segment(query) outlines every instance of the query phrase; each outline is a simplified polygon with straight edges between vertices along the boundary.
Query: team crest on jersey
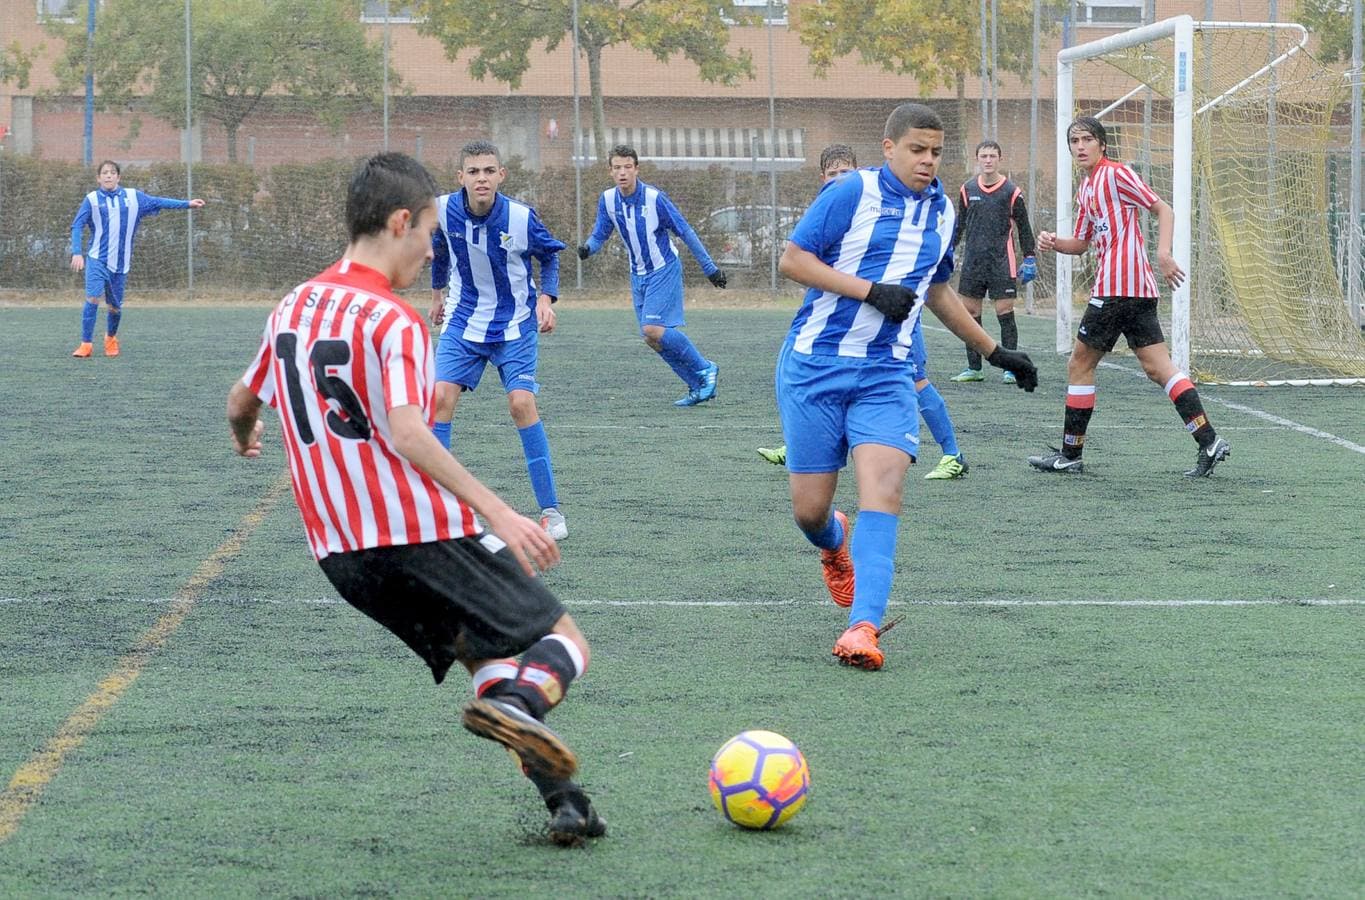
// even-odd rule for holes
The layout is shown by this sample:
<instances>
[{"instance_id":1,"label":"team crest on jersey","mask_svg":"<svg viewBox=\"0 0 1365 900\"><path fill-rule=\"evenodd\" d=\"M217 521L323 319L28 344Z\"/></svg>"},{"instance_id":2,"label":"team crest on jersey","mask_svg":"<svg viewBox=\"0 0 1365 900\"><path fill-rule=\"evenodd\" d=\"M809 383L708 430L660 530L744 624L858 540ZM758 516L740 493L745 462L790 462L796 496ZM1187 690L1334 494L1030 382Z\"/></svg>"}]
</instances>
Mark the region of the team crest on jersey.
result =
<instances>
[{"instance_id":1,"label":"team crest on jersey","mask_svg":"<svg viewBox=\"0 0 1365 900\"><path fill-rule=\"evenodd\" d=\"M514 245L514 239L513 235L507 232L500 232L499 238L500 246L503 250L512 249Z\"/></svg>"}]
</instances>

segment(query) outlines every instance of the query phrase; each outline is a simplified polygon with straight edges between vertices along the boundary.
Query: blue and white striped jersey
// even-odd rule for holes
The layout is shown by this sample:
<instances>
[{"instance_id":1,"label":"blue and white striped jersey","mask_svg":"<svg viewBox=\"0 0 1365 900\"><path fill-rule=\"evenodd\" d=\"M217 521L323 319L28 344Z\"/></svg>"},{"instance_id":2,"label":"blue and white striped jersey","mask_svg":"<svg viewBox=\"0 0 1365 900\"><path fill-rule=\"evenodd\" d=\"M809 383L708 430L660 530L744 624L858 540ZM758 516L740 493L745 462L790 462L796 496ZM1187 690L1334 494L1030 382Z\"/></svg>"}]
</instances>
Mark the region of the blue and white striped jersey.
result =
<instances>
[{"instance_id":1,"label":"blue and white striped jersey","mask_svg":"<svg viewBox=\"0 0 1365 900\"><path fill-rule=\"evenodd\" d=\"M71 256L81 255L84 229L88 224L93 232L88 257L102 261L112 273L128 273L130 267L134 235L141 219L158 214L162 209L183 209L189 207L189 201L149 195L139 190L128 188L118 188L112 191L97 189L86 195L72 224L71 239Z\"/></svg>"},{"instance_id":2,"label":"blue and white striped jersey","mask_svg":"<svg viewBox=\"0 0 1365 900\"><path fill-rule=\"evenodd\" d=\"M588 248L595 254L606 243L614 228L619 231L628 251L632 273L636 275L646 275L663 267L678 257L669 232L677 234L684 242L708 276L718 270L694 230L663 191L642 181L638 181L634 192L628 196L622 196L618 187L609 188L600 195L595 226L587 241Z\"/></svg>"},{"instance_id":3,"label":"blue and white striped jersey","mask_svg":"<svg viewBox=\"0 0 1365 900\"><path fill-rule=\"evenodd\" d=\"M438 228L433 233L432 288L448 288L442 332L451 328L462 338L479 344L515 340L523 334L523 323L529 318L534 329L533 309L540 293L559 296L559 252L567 247L547 230L532 207L497 193L488 215L481 217L469 213L463 190L437 197ZM531 266L532 256L539 260L541 285L538 290Z\"/></svg>"},{"instance_id":4,"label":"blue and white striped jersey","mask_svg":"<svg viewBox=\"0 0 1365 900\"><path fill-rule=\"evenodd\" d=\"M789 338L797 351L811 355L908 358L912 334L930 285L948 281L953 270L952 240L956 213L937 178L920 193L912 192L885 165L878 169L860 169L826 185L795 227L790 241L835 269L875 282L896 283L913 288L920 297L909 317L900 324L890 322L877 310L863 301L810 287L790 329Z\"/></svg>"}]
</instances>

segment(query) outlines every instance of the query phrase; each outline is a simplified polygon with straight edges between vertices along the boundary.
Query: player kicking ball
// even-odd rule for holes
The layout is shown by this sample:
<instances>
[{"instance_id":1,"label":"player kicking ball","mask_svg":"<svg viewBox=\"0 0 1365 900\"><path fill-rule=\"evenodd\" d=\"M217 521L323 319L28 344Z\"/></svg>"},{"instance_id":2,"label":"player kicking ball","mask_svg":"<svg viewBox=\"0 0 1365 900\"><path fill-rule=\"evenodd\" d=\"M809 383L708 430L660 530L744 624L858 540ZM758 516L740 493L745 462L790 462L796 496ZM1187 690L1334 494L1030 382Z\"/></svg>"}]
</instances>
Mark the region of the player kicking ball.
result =
<instances>
[{"instance_id":1,"label":"player kicking ball","mask_svg":"<svg viewBox=\"0 0 1365 900\"><path fill-rule=\"evenodd\" d=\"M476 699L463 707L463 727L512 751L550 810L549 838L569 846L604 835L607 827L574 777L578 759L543 720L588 667L588 643L562 605L534 574L559 562L558 544L535 521L520 515L466 470L428 429L434 401L435 368L428 327L422 315L394 293L412 285L433 256L432 237L437 223L435 181L420 163L402 154L384 152L363 162L351 180L345 207L350 243L342 259L289 293L270 315L257 355L228 398L227 412L234 450L248 459L261 456L262 408L267 403L277 410L294 492L312 552L340 597L391 631L425 661L438 685L456 662L471 674Z\"/></svg>"},{"instance_id":2,"label":"player kicking ball","mask_svg":"<svg viewBox=\"0 0 1365 900\"><path fill-rule=\"evenodd\" d=\"M1174 213L1131 168L1107 157L1107 131L1098 119L1088 116L1075 119L1066 131L1070 151L1083 176L1076 196L1077 218L1074 238L1065 238L1046 231L1038 235L1039 250L1080 256L1094 246L1098 256L1096 280L1068 364L1068 384L1061 449L1027 458L1032 467L1047 472L1080 473L1087 428L1096 402L1095 374L1099 363L1123 335L1150 380L1162 386L1198 446L1195 466L1183 474L1189 477L1207 477L1216 465L1230 456L1230 444L1216 434L1191 379L1172 362L1156 312L1160 294L1138 221L1138 209L1154 212L1158 220L1157 265L1170 288L1178 288L1187 276L1171 254Z\"/></svg>"}]
</instances>

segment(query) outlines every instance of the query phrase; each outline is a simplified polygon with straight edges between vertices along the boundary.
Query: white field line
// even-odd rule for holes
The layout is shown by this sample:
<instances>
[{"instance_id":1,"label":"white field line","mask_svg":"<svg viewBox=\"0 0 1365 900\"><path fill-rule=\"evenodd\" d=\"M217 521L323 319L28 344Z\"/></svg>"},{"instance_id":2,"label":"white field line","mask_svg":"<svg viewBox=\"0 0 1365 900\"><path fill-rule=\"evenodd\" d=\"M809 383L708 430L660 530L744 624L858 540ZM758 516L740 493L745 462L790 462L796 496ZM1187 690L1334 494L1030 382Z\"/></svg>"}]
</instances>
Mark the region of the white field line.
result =
<instances>
[{"instance_id":1,"label":"white field line","mask_svg":"<svg viewBox=\"0 0 1365 900\"><path fill-rule=\"evenodd\" d=\"M1143 599L1121 600L1097 599L1036 599L1030 598L971 600L892 600L890 605L905 607L927 606L1016 607L1154 607L1165 608L1299 606L1365 606L1365 597L1358 598L1226 599ZM569 601L566 605L573 607L747 607L754 608L777 607L828 607L826 599L794 599L706 599L684 600L636 599L604 599ZM164 605L176 602L176 598L128 598L0 597L0 606L27 604L75 605L129 603ZM258 598L202 597L196 600L197 605L252 605L346 606L345 601L333 598Z\"/></svg>"},{"instance_id":2,"label":"white field line","mask_svg":"<svg viewBox=\"0 0 1365 900\"><path fill-rule=\"evenodd\" d=\"M1330 433L1248 406L1213 396L1201 390L1200 395L1205 402L1215 403L1236 411L1262 419L1279 427L1324 440L1365 456L1365 447ZM1100 366L1120 371L1145 380L1147 375L1128 366L1101 360Z\"/></svg>"}]
</instances>

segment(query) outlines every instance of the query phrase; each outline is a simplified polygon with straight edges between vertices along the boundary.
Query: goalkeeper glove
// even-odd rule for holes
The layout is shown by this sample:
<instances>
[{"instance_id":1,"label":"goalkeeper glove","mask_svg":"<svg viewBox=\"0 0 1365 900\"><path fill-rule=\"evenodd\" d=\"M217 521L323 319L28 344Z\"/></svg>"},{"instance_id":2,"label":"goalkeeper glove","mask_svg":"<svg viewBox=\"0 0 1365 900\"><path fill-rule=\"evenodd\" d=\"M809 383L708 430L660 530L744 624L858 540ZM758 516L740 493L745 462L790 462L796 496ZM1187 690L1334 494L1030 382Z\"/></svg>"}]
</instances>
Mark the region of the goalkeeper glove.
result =
<instances>
[{"instance_id":1,"label":"goalkeeper glove","mask_svg":"<svg viewBox=\"0 0 1365 900\"><path fill-rule=\"evenodd\" d=\"M899 284L873 283L863 301L879 311L889 320L896 323L904 322L914 307L917 295L913 289Z\"/></svg>"},{"instance_id":2,"label":"goalkeeper glove","mask_svg":"<svg viewBox=\"0 0 1365 900\"><path fill-rule=\"evenodd\" d=\"M1038 274L1036 259L1034 255L1028 255L1024 259L1020 267L1019 272L1020 279L1025 285L1036 279Z\"/></svg>"},{"instance_id":3,"label":"goalkeeper glove","mask_svg":"<svg viewBox=\"0 0 1365 900\"><path fill-rule=\"evenodd\" d=\"M710 281L715 287L723 289L727 287L727 276L723 269L718 269L707 276Z\"/></svg>"},{"instance_id":4,"label":"goalkeeper glove","mask_svg":"<svg viewBox=\"0 0 1365 900\"><path fill-rule=\"evenodd\" d=\"M1033 392L1038 384L1037 370L1027 354L1020 351L1007 349L997 344L996 348L985 360L995 367L1003 369L1014 374L1019 387L1028 392Z\"/></svg>"},{"instance_id":5,"label":"goalkeeper glove","mask_svg":"<svg viewBox=\"0 0 1365 900\"><path fill-rule=\"evenodd\" d=\"M587 244L578 245L577 254L580 260L587 260L591 254L591 251Z\"/></svg>"}]
</instances>

